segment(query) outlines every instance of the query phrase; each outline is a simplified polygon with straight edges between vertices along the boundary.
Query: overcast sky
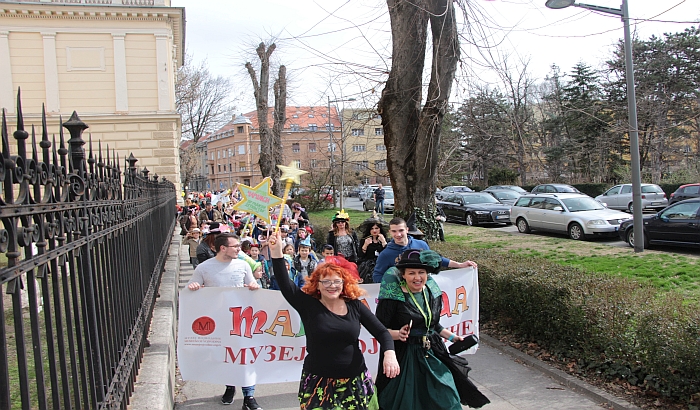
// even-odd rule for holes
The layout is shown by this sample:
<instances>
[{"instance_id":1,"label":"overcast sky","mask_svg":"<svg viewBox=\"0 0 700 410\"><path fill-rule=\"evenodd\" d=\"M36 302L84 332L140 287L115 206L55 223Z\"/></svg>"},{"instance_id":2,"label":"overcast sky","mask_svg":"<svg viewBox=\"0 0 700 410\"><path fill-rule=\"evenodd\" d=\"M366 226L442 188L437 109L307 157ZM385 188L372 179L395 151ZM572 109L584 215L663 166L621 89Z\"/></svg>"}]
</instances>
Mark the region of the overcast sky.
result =
<instances>
[{"instance_id":1,"label":"overcast sky","mask_svg":"<svg viewBox=\"0 0 700 410\"><path fill-rule=\"evenodd\" d=\"M212 74L229 77L234 82L237 111L245 112L254 110L251 84L243 65L247 61L257 61L253 50L260 41L276 37L278 48L273 55L275 62L285 64L290 78L288 105L325 105L329 95L331 99L357 98L357 102L345 103L355 107L361 99L374 105L381 91L382 73L390 70L391 45L389 19L386 2L379 0L172 0L172 6L186 8L186 49L194 62L206 61ZM520 60L529 62L529 71L534 78L543 79L549 72L552 64L557 64L565 74L580 60L597 68L610 56L613 44L624 36L620 17L572 7L562 10L551 10L544 7L545 0L472 0L471 18L480 24L471 24L472 37L481 48L468 47L466 36L462 41L462 63L451 100L460 101L467 96L467 82L496 82L497 78L484 62L485 57L499 59L508 54L512 65ZM633 29L641 40L668 32L678 32L695 25L700 17L700 0L628 0ZM596 5L619 8L621 0L583 0Z\"/></svg>"}]
</instances>

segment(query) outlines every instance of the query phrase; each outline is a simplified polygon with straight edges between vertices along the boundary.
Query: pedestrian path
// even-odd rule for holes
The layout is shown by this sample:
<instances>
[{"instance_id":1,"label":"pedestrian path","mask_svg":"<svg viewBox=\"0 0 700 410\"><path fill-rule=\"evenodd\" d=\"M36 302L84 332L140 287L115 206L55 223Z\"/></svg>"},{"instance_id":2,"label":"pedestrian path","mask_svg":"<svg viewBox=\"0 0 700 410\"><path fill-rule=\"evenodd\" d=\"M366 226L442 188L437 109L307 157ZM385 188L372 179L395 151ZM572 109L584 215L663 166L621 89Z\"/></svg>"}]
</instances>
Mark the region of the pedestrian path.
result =
<instances>
[{"instance_id":1,"label":"pedestrian path","mask_svg":"<svg viewBox=\"0 0 700 410\"><path fill-rule=\"evenodd\" d=\"M538 368L526 365L527 358L515 358L493 346L482 343L476 354L466 356L472 368L470 378L492 403L482 408L488 410L599 410L603 407L586 395L578 392L554 379ZM222 405L220 399L226 386L190 381L184 381L179 387L176 397L176 410L197 410L220 409ZM296 397L298 386L297 382L256 385L256 400L266 410L291 410L300 408ZM192 275L193 270L190 264L186 246L181 249L180 288L184 287ZM242 394L239 388L233 404L237 408L242 407ZM618 406L614 408L635 408L632 406ZM590 385L591 390L598 390Z\"/></svg>"}]
</instances>

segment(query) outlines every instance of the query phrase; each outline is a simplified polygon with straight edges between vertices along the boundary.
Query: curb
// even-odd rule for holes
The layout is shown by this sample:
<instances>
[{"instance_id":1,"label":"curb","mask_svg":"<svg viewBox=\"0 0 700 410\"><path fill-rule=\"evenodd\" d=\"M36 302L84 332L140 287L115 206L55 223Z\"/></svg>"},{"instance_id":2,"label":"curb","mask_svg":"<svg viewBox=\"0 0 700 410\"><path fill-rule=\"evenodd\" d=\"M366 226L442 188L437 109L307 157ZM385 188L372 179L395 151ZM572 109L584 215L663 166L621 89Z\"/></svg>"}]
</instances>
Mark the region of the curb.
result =
<instances>
[{"instance_id":1,"label":"curb","mask_svg":"<svg viewBox=\"0 0 700 410\"><path fill-rule=\"evenodd\" d=\"M610 394L605 391L560 370L518 350L509 346L490 336L481 333L480 338L480 342L498 350L522 362L527 365L535 368L564 385L572 390L582 394L599 404L604 405L616 410L640 410L640 408L632 404Z\"/></svg>"},{"instance_id":2,"label":"curb","mask_svg":"<svg viewBox=\"0 0 700 410\"><path fill-rule=\"evenodd\" d=\"M159 296L156 300L149 332L148 339L150 346L145 348L132 395L129 399L128 409L135 410L172 410L174 406L175 370L176 360L175 348L177 328L178 279L180 272L180 255L181 237L175 229L165 263L160 285L158 289Z\"/></svg>"}]
</instances>

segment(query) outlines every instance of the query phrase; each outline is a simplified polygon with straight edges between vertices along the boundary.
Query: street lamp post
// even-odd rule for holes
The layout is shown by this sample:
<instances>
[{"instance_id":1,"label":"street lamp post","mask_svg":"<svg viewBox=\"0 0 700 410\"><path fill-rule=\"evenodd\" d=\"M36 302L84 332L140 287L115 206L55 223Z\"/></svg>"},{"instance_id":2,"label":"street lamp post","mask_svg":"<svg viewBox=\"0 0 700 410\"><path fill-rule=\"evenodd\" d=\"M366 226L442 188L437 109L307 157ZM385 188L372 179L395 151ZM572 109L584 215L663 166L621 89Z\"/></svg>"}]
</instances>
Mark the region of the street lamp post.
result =
<instances>
[{"instance_id":1,"label":"street lamp post","mask_svg":"<svg viewBox=\"0 0 700 410\"><path fill-rule=\"evenodd\" d=\"M354 98L331 100L329 95L328 98L328 126L331 155L331 161L330 165L331 175L331 185L334 209L336 205L335 190L335 148L333 140L333 131L331 119L331 103L346 102L356 101ZM344 174L344 141L342 121L339 114L339 120L341 124L341 130L340 128L341 136L340 140L341 150L341 163L340 196L339 198L341 210L343 207Z\"/></svg>"},{"instance_id":2,"label":"street lamp post","mask_svg":"<svg viewBox=\"0 0 700 410\"><path fill-rule=\"evenodd\" d=\"M575 3L575 0L547 0L545 6L552 9L560 9L572 6L618 16L622 18L624 29L624 43L627 89L630 145L632 176L633 204L633 218L634 248L635 252L643 252L644 245L643 218L641 196L641 169L639 147L637 112L634 77L633 56L630 32L629 15L627 0L622 0L621 9L611 8L579 3Z\"/></svg>"}]
</instances>

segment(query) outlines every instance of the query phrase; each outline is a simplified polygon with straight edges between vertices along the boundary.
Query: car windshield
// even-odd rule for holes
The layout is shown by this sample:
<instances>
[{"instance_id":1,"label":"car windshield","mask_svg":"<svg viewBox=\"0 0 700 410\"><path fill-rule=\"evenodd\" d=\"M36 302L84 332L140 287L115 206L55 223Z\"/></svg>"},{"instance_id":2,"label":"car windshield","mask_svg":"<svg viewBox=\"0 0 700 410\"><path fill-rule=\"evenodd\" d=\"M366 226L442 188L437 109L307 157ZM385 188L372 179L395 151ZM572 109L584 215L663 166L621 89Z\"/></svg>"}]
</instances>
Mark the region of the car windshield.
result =
<instances>
[{"instance_id":1,"label":"car windshield","mask_svg":"<svg viewBox=\"0 0 700 410\"><path fill-rule=\"evenodd\" d=\"M641 188L641 192L644 193L662 193L664 192L659 186L655 185L642 185Z\"/></svg>"},{"instance_id":2,"label":"car windshield","mask_svg":"<svg viewBox=\"0 0 700 410\"><path fill-rule=\"evenodd\" d=\"M385 199L394 199L394 195L393 191L387 191L389 190L385 191Z\"/></svg>"},{"instance_id":3,"label":"car windshield","mask_svg":"<svg viewBox=\"0 0 700 410\"><path fill-rule=\"evenodd\" d=\"M463 186L456 186L453 188L454 192L471 192L471 189L467 187Z\"/></svg>"},{"instance_id":4,"label":"car windshield","mask_svg":"<svg viewBox=\"0 0 700 410\"><path fill-rule=\"evenodd\" d=\"M595 210L602 210L606 208L603 205L594 199L589 197L582 197L563 199L561 200L566 206L570 212L588 211Z\"/></svg>"},{"instance_id":5,"label":"car windshield","mask_svg":"<svg viewBox=\"0 0 700 410\"><path fill-rule=\"evenodd\" d=\"M469 204L490 203L500 203L497 199L490 195L486 194L478 194L474 195L463 195L462 197L465 204Z\"/></svg>"},{"instance_id":6,"label":"car windshield","mask_svg":"<svg viewBox=\"0 0 700 410\"><path fill-rule=\"evenodd\" d=\"M558 192L569 193L575 193L579 192L576 188L566 185L558 185L557 184L556 189Z\"/></svg>"},{"instance_id":7,"label":"car windshield","mask_svg":"<svg viewBox=\"0 0 700 410\"><path fill-rule=\"evenodd\" d=\"M493 194L499 199L516 199L520 197L519 193L514 192L504 191L498 191Z\"/></svg>"}]
</instances>

